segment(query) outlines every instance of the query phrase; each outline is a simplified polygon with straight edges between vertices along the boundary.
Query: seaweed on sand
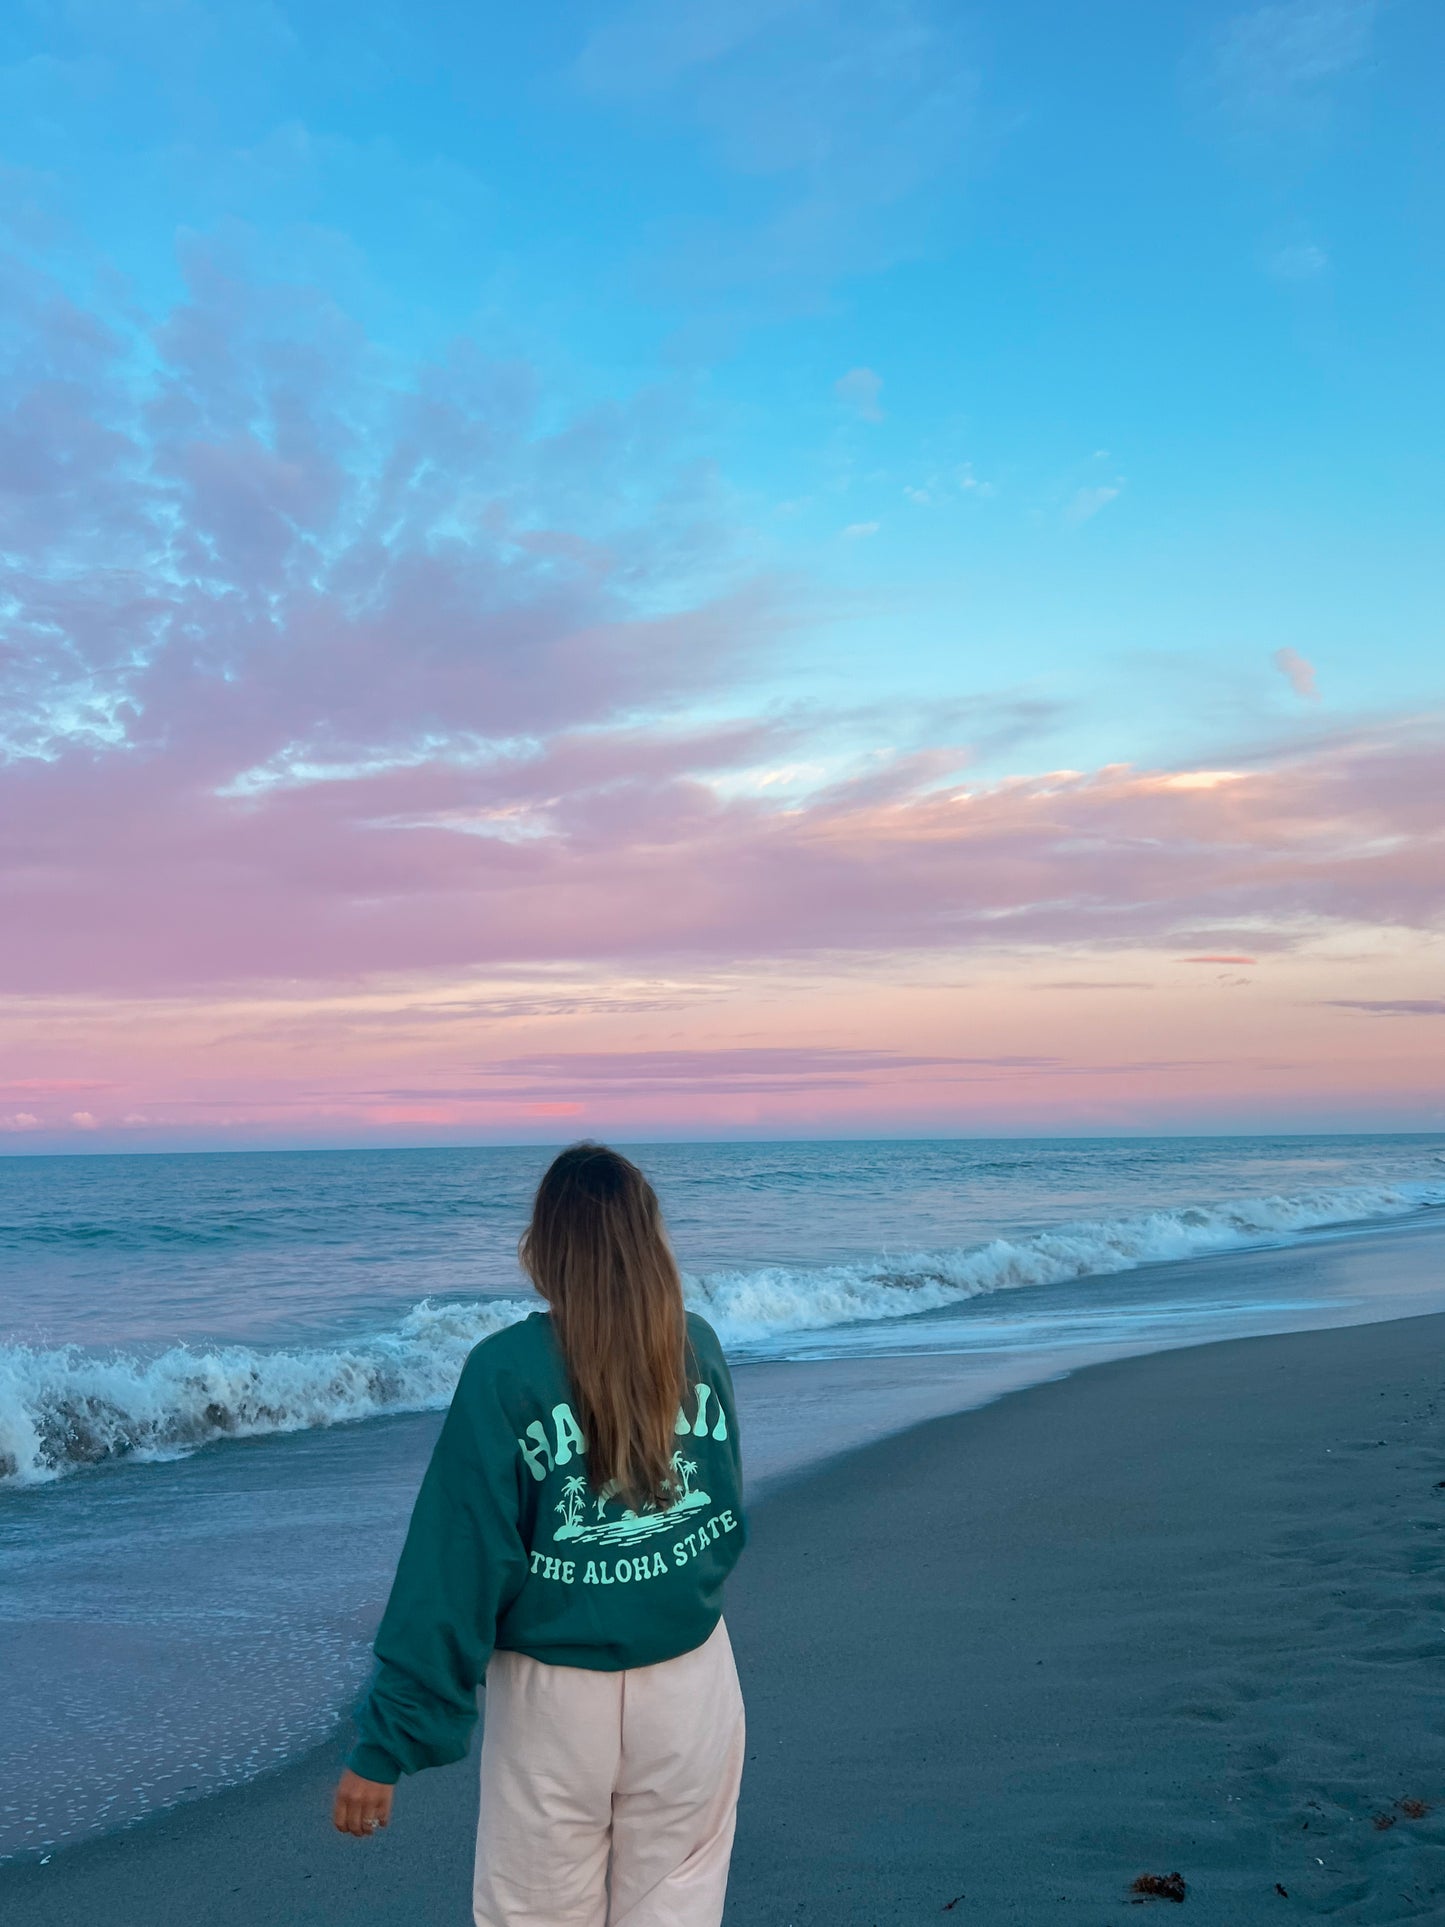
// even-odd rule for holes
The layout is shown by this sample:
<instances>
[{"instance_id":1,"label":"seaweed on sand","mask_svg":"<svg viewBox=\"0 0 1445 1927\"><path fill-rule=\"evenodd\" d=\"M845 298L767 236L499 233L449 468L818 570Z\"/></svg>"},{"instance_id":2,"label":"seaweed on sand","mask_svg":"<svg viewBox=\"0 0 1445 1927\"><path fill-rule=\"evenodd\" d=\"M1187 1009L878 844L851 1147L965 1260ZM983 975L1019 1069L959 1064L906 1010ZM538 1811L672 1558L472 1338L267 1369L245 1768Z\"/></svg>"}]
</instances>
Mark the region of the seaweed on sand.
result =
<instances>
[{"instance_id":1,"label":"seaweed on sand","mask_svg":"<svg viewBox=\"0 0 1445 1927\"><path fill-rule=\"evenodd\" d=\"M1131 1891L1140 1898L1160 1898L1182 1903L1186 1897L1187 1885L1182 1875L1176 1871L1165 1875L1151 1874L1142 1874L1133 1881Z\"/></svg>"}]
</instances>

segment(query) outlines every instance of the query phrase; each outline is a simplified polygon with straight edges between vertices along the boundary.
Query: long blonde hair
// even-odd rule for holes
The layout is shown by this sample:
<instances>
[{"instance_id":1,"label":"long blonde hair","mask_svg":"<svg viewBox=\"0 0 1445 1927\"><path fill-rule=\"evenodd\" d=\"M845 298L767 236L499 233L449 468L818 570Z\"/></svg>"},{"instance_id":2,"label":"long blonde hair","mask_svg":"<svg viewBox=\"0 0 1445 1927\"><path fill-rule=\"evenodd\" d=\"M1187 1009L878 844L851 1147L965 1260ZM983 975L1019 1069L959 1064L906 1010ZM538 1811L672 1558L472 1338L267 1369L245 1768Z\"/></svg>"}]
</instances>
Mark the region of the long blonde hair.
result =
<instances>
[{"instance_id":1,"label":"long blonde hair","mask_svg":"<svg viewBox=\"0 0 1445 1927\"><path fill-rule=\"evenodd\" d=\"M519 1250L520 1261L550 1309L587 1445L587 1477L595 1493L616 1492L634 1507L670 1502L676 1419L686 1393L687 1335L681 1283L654 1191L638 1167L608 1147L585 1141L560 1152L542 1178Z\"/></svg>"}]
</instances>

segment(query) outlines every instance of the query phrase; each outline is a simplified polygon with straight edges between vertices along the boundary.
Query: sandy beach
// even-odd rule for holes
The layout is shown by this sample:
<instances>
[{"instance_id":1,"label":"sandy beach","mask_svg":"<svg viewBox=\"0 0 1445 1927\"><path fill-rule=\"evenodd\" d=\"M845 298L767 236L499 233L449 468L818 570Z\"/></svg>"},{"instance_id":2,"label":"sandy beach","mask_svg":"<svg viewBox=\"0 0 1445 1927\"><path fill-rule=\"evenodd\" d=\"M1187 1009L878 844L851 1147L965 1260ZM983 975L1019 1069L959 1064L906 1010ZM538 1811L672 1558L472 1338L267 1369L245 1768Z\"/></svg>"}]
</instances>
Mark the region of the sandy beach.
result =
<instances>
[{"instance_id":1,"label":"sandy beach","mask_svg":"<svg viewBox=\"0 0 1445 1927\"><path fill-rule=\"evenodd\" d=\"M1445 1919L1445 1731L1438 1664L1445 1651L1445 1316L1231 1342L1100 1365L861 1448L761 1500L727 1614L749 1703L750 1743L728 1915L731 1927L920 1921L1117 1923L1138 1918L1130 1885L1139 1874L1182 1874L1189 1920L1234 1927L1301 1916L1367 1923ZM162 1927L466 1921L475 1768L470 1762L404 1786L390 1835L362 1845L332 1835L325 1810L343 1736L281 1772L0 1876L0 1917L8 1927Z\"/></svg>"}]
</instances>

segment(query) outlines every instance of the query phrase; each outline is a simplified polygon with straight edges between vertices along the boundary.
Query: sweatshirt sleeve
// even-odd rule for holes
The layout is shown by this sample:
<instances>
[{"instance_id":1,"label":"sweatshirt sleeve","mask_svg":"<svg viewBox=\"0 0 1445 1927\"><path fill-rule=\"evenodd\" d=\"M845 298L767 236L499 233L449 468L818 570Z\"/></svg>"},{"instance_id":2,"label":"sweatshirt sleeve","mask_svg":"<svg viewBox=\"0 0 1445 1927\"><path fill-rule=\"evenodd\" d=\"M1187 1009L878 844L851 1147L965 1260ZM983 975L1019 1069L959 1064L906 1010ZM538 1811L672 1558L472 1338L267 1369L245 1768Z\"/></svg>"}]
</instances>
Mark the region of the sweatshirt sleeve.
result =
<instances>
[{"instance_id":1,"label":"sweatshirt sleeve","mask_svg":"<svg viewBox=\"0 0 1445 1927\"><path fill-rule=\"evenodd\" d=\"M717 1385L719 1399L727 1419L727 1428L725 1449L738 1505L739 1531L735 1546L739 1552L748 1541L748 1525L746 1511L742 1504L743 1466L735 1392L731 1372L719 1339L710 1324L698 1314L691 1314L690 1320L695 1356L699 1364Z\"/></svg>"},{"instance_id":2,"label":"sweatshirt sleeve","mask_svg":"<svg viewBox=\"0 0 1445 1927\"><path fill-rule=\"evenodd\" d=\"M749 1536L747 1513L741 1502L743 1487L743 1469L741 1443L735 1395L731 1372L719 1342L717 1348L717 1362L728 1422L728 1434L727 1447L735 1488L739 1498L739 1531L737 1548L739 1553L746 1544Z\"/></svg>"},{"instance_id":3,"label":"sweatshirt sleeve","mask_svg":"<svg viewBox=\"0 0 1445 1927\"><path fill-rule=\"evenodd\" d=\"M356 1717L360 1737L347 1763L359 1776L381 1783L465 1757L477 1716L476 1693L494 1646L498 1620L525 1581L528 1562L520 1526L515 1439L492 1380L474 1352L462 1376L418 1494L391 1592L375 1641L376 1670Z\"/></svg>"}]
</instances>

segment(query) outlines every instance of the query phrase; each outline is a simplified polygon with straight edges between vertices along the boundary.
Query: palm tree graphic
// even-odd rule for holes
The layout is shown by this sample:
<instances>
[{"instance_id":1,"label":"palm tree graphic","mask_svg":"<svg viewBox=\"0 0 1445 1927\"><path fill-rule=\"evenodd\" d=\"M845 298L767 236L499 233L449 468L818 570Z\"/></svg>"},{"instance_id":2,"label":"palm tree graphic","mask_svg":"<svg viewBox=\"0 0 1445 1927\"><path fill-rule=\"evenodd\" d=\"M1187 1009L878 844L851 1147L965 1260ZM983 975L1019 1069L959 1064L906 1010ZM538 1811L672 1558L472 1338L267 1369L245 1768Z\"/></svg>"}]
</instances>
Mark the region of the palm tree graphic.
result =
<instances>
[{"instance_id":1,"label":"palm tree graphic","mask_svg":"<svg viewBox=\"0 0 1445 1927\"><path fill-rule=\"evenodd\" d=\"M691 1483L700 1470L697 1460L684 1457L680 1450L671 1455L671 1488L663 1505L649 1498L636 1510L627 1505L612 1482L599 1491L592 1489L584 1473L570 1476L563 1482L562 1495L554 1509L563 1522L554 1531L554 1539L608 1543L628 1543L676 1525L686 1513L712 1503L707 1492ZM622 1506L621 1516L609 1518L606 1509L615 1502ZM588 1502L593 1506L593 1518L587 1522Z\"/></svg>"},{"instance_id":2,"label":"palm tree graphic","mask_svg":"<svg viewBox=\"0 0 1445 1927\"><path fill-rule=\"evenodd\" d=\"M586 1478L575 1474L566 1480L563 1487L563 1498L554 1509L562 1514L566 1527L574 1529L580 1528L583 1511L584 1495L586 1491Z\"/></svg>"}]
</instances>

